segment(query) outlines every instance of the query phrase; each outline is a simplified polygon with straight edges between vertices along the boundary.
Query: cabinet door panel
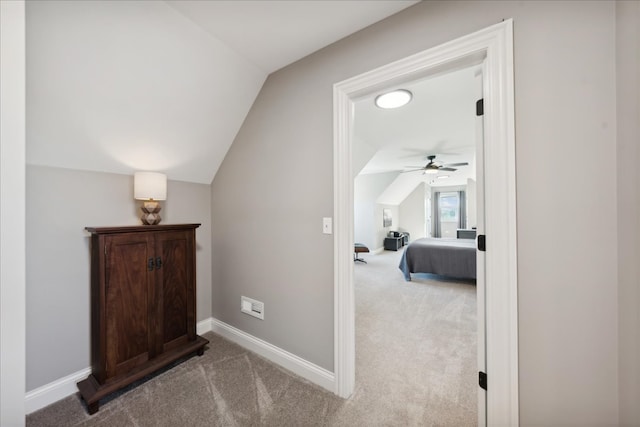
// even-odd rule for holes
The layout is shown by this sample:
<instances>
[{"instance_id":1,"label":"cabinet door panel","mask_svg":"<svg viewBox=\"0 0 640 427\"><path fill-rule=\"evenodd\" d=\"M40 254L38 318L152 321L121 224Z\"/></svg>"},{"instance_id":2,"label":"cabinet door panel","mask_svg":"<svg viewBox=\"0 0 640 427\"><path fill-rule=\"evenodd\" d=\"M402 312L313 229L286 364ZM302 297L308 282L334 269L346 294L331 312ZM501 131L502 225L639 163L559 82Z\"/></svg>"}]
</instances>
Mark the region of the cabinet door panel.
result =
<instances>
[{"instance_id":1,"label":"cabinet door panel","mask_svg":"<svg viewBox=\"0 0 640 427\"><path fill-rule=\"evenodd\" d=\"M150 278L147 269L147 259L153 255L146 235L130 235L126 234L107 238L105 281L106 375L107 379L128 371L134 367L146 362L149 358L149 334L150 330L149 313L149 306L154 297L150 292Z\"/></svg>"},{"instance_id":2,"label":"cabinet door panel","mask_svg":"<svg viewBox=\"0 0 640 427\"><path fill-rule=\"evenodd\" d=\"M157 282L159 286L157 290L160 301L159 329L157 337L159 346L158 351L167 351L188 341L195 339L195 279L193 275L195 270L194 247L194 231L180 231L178 232L164 232L156 234L156 251L162 258L162 267L158 272Z\"/></svg>"}]
</instances>

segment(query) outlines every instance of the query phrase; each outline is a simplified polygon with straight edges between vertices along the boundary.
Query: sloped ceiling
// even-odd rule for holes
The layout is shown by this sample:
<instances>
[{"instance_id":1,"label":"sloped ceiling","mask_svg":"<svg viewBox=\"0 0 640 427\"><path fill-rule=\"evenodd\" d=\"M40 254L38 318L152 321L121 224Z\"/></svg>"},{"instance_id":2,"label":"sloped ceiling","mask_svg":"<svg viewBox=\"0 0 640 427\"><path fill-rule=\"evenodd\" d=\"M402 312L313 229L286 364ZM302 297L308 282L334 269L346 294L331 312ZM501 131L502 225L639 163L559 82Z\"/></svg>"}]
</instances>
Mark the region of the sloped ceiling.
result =
<instances>
[{"instance_id":1,"label":"sloped ceiling","mask_svg":"<svg viewBox=\"0 0 640 427\"><path fill-rule=\"evenodd\" d=\"M379 198L378 203L398 205L422 182L435 186L451 186L466 185L468 178L475 179L476 168L475 163L476 125L475 104L481 93L481 69L479 65L415 81L400 86L414 94L411 102L401 108L386 110L376 107L374 101L376 94L356 102L354 116L354 172L363 174L397 172L398 177ZM439 172L435 175L425 174L421 171L402 172L426 166L428 162L427 155L436 155L436 162L443 164L467 162L468 166L457 167L456 172Z\"/></svg>"},{"instance_id":2,"label":"sloped ceiling","mask_svg":"<svg viewBox=\"0 0 640 427\"><path fill-rule=\"evenodd\" d=\"M167 0L169 4L206 30L211 35L221 40L241 55L251 61L268 74L401 10L419 1L381 1L343 0L338 1L316 0L290 0L276 1L272 0L214 1L188 0Z\"/></svg>"},{"instance_id":3,"label":"sloped ceiling","mask_svg":"<svg viewBox=\"0 0 640 427\"><path fill-rule=\"evenodd\" d=\"M411 1L245 1L27 1L27 163L65 168L131 174L137 170L165 171L170 179L209 184L213 179L268 74L341 38L415 3Z\"/></svg>"}]
</instances>

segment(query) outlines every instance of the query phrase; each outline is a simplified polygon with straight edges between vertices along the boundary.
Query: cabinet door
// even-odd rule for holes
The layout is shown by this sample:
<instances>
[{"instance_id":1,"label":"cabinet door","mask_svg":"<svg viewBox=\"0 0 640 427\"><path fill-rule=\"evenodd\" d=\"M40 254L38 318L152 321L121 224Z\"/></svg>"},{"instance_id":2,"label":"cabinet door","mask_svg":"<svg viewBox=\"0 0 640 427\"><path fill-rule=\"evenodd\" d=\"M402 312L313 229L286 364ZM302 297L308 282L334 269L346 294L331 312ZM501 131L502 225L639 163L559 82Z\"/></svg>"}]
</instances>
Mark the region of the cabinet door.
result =
<instances>
[{"instance_id":1,"label":"cabinet door","mask_svg":"<svg viewBox=\"0 0 640 427\"><path fill-rule=\"evenodd\" d=\"M148 233L133 233L110 236L105 239L105 259L104 318L104 341L106 380L127 372L133 368L146 362L151 357L150 350L151 327L150 310L154 303L153 275L149 268L148 260L153 257L153 247Z\"/></svg>"},{"instance_id":2,"label":"cabinet door","mask_svg":"<svg viewBox=\"0 0 640 427\"><path fill-rule=\"evenodd\" d=\"M192 229L184 231L177 231L159 232L155 234L156 256L160 257L162 263L160 269L156 270L158 305L157 321L156 350L159 354L196 339L195 322L195 233Z\"/></svg>"}]
</instances>

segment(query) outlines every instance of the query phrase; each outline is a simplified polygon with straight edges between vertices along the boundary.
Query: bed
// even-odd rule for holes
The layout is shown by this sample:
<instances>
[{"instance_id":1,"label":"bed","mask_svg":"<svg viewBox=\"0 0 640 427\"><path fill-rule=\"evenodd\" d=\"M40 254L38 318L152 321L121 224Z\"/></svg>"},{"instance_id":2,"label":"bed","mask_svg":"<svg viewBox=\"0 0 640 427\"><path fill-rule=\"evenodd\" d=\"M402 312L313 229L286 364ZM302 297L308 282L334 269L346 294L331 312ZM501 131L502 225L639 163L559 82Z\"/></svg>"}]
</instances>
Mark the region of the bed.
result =
<instances>
[{"instance_id":1,"label":"bed","mask_svg":"<svg viewBox=\"0 0 640 427\"><path fill-rule=\"evenodd\" d=\"M411 281L411 273L428 273L464 279L476 279L476 247L475 240L463 239L444 239L422 238L414 241L409 244L402 255L399 267L407 281Z\"/></svg>"}]
</instances>

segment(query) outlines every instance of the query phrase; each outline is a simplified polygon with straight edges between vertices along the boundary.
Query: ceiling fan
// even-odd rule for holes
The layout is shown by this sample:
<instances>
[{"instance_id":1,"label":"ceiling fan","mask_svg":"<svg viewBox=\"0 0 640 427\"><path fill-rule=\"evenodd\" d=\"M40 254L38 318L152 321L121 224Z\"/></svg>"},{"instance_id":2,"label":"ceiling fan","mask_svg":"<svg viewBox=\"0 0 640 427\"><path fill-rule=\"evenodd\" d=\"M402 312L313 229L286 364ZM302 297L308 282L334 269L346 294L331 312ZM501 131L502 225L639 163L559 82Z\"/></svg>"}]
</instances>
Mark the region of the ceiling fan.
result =
<instances>
[{"instance_id":1,"label":"ceiling fan","mask_svg":"<svg viewBox=\"0 0 640 427\"><path fill-rule=\"evenodd\" d=\"M426 158L429 160L429 163L423 167L413 166L406 166L408 167L417 168L411 170L403 171L403 172L423 171L424 173L435 174L439 171L456 171L457 169L453 167L467 166L468 164L467 162L446 164L441 165L435 162L436 155L430 155Z\"/></svg>"}]
</instances>

